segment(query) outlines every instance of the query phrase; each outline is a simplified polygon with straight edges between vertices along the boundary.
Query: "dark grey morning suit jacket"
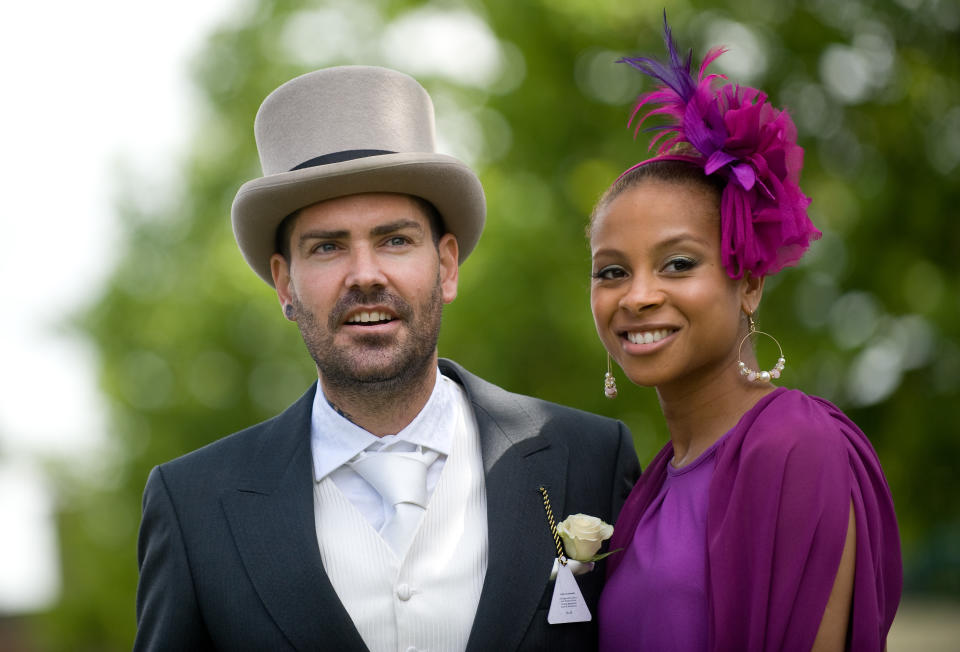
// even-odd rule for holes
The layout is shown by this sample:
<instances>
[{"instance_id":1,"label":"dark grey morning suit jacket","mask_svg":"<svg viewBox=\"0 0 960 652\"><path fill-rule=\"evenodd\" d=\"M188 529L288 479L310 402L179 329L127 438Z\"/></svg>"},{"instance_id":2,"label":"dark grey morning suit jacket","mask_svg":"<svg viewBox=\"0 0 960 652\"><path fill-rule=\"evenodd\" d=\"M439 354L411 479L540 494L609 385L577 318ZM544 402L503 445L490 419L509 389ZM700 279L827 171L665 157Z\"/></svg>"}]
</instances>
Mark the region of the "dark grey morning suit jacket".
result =
<instances>
[{"instance_id":1,"label":"dark grey morning suit jacket","mask_svg":"<svg viewBox=\"0 0 960 652\"><path fill-rule=\"evenodd\" d=\"M321 561L314 524L313 479L309 431L315 385L279 416L153 469L146 484L138 551L140 575L137 598L138 629L135 651L259 651L366 650L362 640L327 577ZM557 552L547 522L539 486L547 487L556 519L583 512L612 523L640 471L630 435L620 422L508 392L478 378L451 361L441 360L441 371L462 385L474 410L482 449L488 509L489 564L467 649L474 652L522 650L590 650L596 648L596 604L604 578L604 564L576 579L595 619L588 623L549 625L546 620L553 586L547 579Z\"/></svg>"}]
</instances>

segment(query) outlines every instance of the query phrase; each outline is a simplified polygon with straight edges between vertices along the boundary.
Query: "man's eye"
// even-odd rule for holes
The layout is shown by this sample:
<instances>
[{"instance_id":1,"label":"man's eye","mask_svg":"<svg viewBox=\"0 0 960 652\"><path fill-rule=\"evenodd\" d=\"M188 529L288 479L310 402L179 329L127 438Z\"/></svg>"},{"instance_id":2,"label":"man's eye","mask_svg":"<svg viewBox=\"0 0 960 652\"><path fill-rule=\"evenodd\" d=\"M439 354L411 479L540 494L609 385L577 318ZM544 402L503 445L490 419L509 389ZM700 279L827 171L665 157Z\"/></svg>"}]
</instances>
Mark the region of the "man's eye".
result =
<instances>
[{"instance_id":1,"label":"man's eye","mask_svg":"<svg viewBox=\"0 0 960 652\"><path fill-rule=\"evenodd\" d=\"M402 246L408 243L410 241L404 236L393 236L387 240L387 244L391 246Z\"/></svg>"},{"instance_id":2,"label":"man's eye","mask_svg":"<svg viewBox=\"0 0 960 652\"><path fill-rule=\"evenodd\" d=\"M314 246L313 251L317 253L330 253L334 252L337 248L336 244L327 242L325 243L320 243Z\"/></svg>"}]
</instances>

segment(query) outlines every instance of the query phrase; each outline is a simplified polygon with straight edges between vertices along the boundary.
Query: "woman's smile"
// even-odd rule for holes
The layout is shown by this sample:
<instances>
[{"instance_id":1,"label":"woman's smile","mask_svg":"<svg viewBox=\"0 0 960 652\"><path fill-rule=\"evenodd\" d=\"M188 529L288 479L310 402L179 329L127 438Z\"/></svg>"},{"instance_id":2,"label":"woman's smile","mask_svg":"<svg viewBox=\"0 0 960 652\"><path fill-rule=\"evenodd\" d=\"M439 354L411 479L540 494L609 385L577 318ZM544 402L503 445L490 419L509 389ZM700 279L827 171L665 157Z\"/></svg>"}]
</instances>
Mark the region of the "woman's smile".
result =
<instances>
[{"instance_id":1,"label":"woman's smile","mask_svg":"<svg viewBox=\"0 0 960 652\"><path fill-rule=\"evenodd\" d=\"M634 328L620 333L621 345L624 352L629 355L647 355L659 351L669 345L680 329L673 327L666 328Z\"/></svg>"}]
</instances>

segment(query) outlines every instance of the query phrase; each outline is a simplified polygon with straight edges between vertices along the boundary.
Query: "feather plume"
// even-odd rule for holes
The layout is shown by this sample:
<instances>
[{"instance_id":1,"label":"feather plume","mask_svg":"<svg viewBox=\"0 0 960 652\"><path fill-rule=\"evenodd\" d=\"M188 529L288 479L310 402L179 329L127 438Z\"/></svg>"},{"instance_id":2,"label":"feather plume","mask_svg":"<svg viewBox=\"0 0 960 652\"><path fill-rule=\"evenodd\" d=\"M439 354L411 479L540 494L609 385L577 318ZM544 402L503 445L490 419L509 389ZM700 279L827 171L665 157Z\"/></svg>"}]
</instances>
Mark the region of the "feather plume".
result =
<instances>
[{"instance_id":1,"label":"feather plume","mask_svg":"<svg viewBox=\"0 0 960 652\"><path fill-rule=\"evenodd\" d=\"M655 89L639 97L627 121L636 137L646 121L653 117L666 117L667 123L642 129L656 134L648 146L658 152L653 159L685 159L703 167L705 174L722 176L727 181L721 200L721 255L729 276L737 279L747 272L760 276L771 274L798 261L812 241L822 236L807 217L806 209L810 201L798 187L804 151L796 144L796 129L788 114L772 106L758 89L729 84L724 75L706 72L709 65L727 50L722 47L712 48L704 58L694 79L692 72L692 50L681 58L664 10L663 23L668 60L663 62L651 57L626 57L618 59L659 82ZM691 146L699 156L686 155ZM685 153L678 156L677 151L686 145Z\"/></svg>"}]
</instances>

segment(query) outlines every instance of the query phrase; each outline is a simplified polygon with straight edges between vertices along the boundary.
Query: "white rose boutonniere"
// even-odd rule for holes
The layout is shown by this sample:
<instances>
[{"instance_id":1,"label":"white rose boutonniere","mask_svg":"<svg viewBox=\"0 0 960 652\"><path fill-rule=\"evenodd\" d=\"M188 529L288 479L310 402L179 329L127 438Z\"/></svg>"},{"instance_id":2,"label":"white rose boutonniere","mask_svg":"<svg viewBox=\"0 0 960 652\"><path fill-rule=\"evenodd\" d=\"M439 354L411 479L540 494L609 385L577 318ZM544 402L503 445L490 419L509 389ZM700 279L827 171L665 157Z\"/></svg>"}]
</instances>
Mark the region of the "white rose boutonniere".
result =
<instances>
[{"instance_id":1,"label":"white rose boutonniere","mask_svg":"<svg viewBox=\"0 0 960 652\"><path fill-rule=\"evenodd\" d=\"M581 514L572 514L557 525L556 529L562 540L566 556L571 559L582 562L589 562L598 561L615 551L608 552L602 555L596 554L603 542L612 536L614 528L597 517Z\"/></svg>"}]
</instances>

